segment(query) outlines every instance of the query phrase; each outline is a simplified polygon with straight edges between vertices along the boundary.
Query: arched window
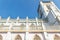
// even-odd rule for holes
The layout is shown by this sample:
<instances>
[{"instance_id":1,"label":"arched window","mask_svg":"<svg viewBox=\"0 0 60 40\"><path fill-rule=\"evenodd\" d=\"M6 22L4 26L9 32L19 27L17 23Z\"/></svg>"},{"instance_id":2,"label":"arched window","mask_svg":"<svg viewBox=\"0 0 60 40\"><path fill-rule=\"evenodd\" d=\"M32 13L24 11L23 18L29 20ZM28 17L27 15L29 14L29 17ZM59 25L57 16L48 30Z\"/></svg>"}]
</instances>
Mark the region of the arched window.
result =
<instances>
[{"instance_id":1,"label":"arched window","mask_svg":"<svg viewBox=\"0 0 60 40\"><path fill-rule=\"evenodd\" d=\"M0 36L0 40L2 40L3 39L1 34Z\"/></svg>"},{"instance_id":2,"label":"arched window","mask_svg":"<svg viewBox=\"0 0 60 40\"><path fill-rule=\"evenodd\" d=\"M41 39L37 34L34 36L34 40L41 40Z\"/></svg>"},{"instance_id":3,"label":"arched window","mask_svg":"<svg viewBox=\"0 0 60 40\"><path fill-rule=\"evenodd\" d=\"M60 40L60 36L56 35L54 36L54 40Z\"/></svg>"},{"instance_id":4,"label":"arched window","mask_svg":"<svg viewBox=\"0 0 60 40\"><path fill-rule=\"evenodd\" d=\"M36 28L36 27L33 23L29 26L30 28L30 30L35 30Z\"/></svg>"},{"instance_id":5,"label":"arched window","mask_svg":"<svg viewBox=\"0 0 60 40\"><path fill-rule=\"evenodd\" d=\"M23 24L21 24L20 27L25 27L25 25Z\"/></svg>"},{"instance_id":6,"label":"arched window","mask_svg":"<svg viewBox=\"0 0 60 40\"><path fill-rule=\"evenodd\" d=\"M21 36L19 35L18 34L15 38L15 40L22 40Z\"/></svg>"},{"instance_id":7,"label":"arched window","mask_svg":"<svg viewBox=\"0 0 60 40\"><path fill-rule=\"evenodd\" d=\"M29 26L31 27L35 27L35 25L33 23Z\"/></svg>"},{"instance_id":8,"label":"arched window","mask_svg":"<svg viewBox=\"0 0 60 40\"><path fill-rule=\"evenodd\" d=\"M20 30L24 30L26 25L22 24L20 26Z\"/></svg>"}]
</instances>

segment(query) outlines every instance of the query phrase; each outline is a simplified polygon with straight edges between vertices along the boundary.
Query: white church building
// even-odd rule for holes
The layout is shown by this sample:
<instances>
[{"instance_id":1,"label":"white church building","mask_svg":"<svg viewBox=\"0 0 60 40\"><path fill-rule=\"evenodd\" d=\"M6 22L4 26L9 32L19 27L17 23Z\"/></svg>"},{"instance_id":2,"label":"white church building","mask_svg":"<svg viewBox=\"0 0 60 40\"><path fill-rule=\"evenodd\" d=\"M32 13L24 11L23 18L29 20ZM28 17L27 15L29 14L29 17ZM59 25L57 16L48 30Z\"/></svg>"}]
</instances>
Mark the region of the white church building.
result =
<instances>
[{"instance_id":1,"label":"white church building","mask_svg":"<svg viewBox=\"0 0 60 40\"><path fill-rule=\"evenodd\" d=\"M6 19L5 19L0 16L0 40L60 40L60 11L54 3L53 1L41 1L39 2L38 11L38 17L37 17L34 19L29 19L27 16L26 19L20 19L18 16L17 19L13 19L9 17Z\"/></svg>"}]
</instances>

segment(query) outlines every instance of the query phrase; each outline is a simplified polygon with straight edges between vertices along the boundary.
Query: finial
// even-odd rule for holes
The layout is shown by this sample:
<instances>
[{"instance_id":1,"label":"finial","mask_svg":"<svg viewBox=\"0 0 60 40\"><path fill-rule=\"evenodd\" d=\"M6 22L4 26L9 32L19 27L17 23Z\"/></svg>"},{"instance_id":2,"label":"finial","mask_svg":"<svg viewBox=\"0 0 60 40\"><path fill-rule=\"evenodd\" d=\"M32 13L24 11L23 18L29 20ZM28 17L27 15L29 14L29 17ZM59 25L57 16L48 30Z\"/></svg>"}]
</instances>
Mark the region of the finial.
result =
<instances>
[{"instance_id":1,"label":"finial","mask_svg":"<svg viewBox=\"0 0 60 40\"><path fill-rule=\"evenodd\" d=\"M0 21L2 17L0 15Z\"/></svg>"},{"instance_id":2,"label":"finial","mask_svg":"<svg viewBox=\"0 0 60 40\"><path fill-rule=\"evenodd\" d=\"M28 19L28 16L25 18Z\"/></svg>"},{"instance_id":3,"label":"finial","mask_svg":"<svg viewBox=\"0 0 60 40\"><path fill-rule=\"evenodd\" d=\"M28 15L26 18L26 22L28 22Z\"/></svg>"},{"instance_id":4,"label":"finial","mask_svg":"<svg viewBox=\"0 0 60 40\"><path fill-rule=\"evenodd\" d=\"M19 20L20 19L18 15L17 20Z\"/></svg>"},{"instance_id":5,"label":"finial","mask_svg":"<svg viewBox=\"0 0 60 40\"><path fill-rule=\"evenodd\" d=\"M36 18L36 22L38 20L37 16Z\"/></svg>"},{"instance_id":6,"label":"finial","mask_svg":"<svg viewBox=\"0 0 60 40\"><path fill-rule=\"evenodd\" d=\"M6 19L9 20L10 20L10 16Z\"/></svg>"},{"instance_id":7,"label":"finial","mask_svg":"<svg viewBox=\"0 0 60 40\"><path fill-rule=\"evenodd\" d=\"M38 18L36 16L36 20L38 26Z\"/></svg>"}]
</instances>

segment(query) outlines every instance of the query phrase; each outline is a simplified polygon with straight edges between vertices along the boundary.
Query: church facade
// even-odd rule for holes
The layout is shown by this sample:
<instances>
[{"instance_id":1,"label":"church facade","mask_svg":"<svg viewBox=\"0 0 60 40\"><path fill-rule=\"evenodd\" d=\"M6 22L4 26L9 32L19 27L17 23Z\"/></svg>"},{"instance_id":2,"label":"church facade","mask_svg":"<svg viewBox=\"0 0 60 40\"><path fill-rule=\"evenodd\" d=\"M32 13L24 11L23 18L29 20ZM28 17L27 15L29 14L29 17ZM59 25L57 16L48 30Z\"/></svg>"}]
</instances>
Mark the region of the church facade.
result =
<instances>
[{"instance_id":1,"label":"church facade","mask_svg":"<svg viewBox=\"0 0 60 40\"><path fill-rule=\"evenodd\" d=\"M54 3L55 2L49 1L40 1L38 8L38 19L37 17L34 19L29 19L27 16L26 19L20 19L18 16L17 19L12 19L9 17L6 19L0 17L0 40L60 40L60 11Z\"/></svg>"}]
</instances>

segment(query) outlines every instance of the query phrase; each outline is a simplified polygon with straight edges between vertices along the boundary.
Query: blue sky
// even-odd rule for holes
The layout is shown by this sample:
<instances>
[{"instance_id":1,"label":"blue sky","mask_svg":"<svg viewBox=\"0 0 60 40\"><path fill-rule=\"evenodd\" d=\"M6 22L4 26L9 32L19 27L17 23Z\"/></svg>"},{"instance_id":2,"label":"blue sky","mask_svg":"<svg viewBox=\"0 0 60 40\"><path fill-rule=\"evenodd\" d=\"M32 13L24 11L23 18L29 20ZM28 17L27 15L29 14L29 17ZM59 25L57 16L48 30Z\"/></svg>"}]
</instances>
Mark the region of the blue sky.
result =
<instances>
[{"instance_id":1,"label":"blue sky","mask_svg":"<svg viewBox=\"0 0 60 40\"><path fill-rule=\"evenodd\" d=\"M37 13L38 15L37 10L39 2L39 0L0 0L0 16L4 17L2 18L8 18L6 17L11 16L11 18L16 18L18 16L21 18L26 18L27 15L29 18L34 18L38 16ZM59 1L60 3L60 0L54 0L55 4L59 7L57 8L60 8Z\"/></svg>"}]
</instances>

